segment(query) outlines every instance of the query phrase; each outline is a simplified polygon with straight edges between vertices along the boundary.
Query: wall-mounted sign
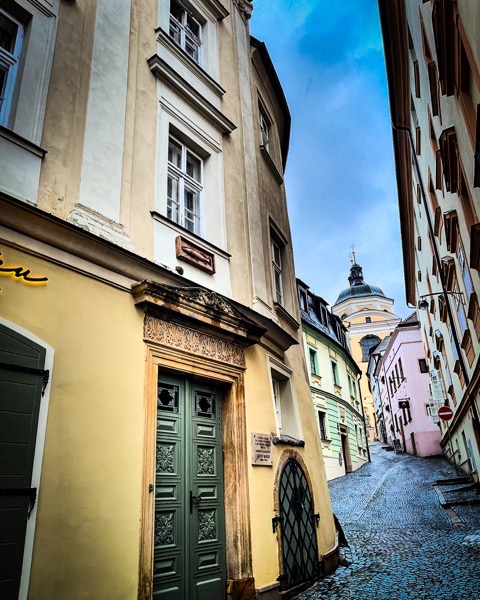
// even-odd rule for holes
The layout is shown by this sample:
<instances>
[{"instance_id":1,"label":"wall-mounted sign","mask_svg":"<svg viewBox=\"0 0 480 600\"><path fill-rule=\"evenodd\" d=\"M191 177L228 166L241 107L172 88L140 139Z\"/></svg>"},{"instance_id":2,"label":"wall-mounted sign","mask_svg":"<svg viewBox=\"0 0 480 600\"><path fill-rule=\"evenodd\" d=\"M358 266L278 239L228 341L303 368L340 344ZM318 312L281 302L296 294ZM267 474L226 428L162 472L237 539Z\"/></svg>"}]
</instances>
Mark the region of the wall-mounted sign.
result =
<instances>
[{"instance_id":1,"label":"wall-mounted sign","mask_svg":"<svg viewBox=\"0 0 480 600\"><path fill-rule=\"evenodd\" d=\"M5 262L2 258L2 254L0 251L0 275L13 277L16 280L28 285L44 285L48 282L48 278L45 276L37 275L33 275L30 269L24 266L16 266L5 264Z\"/></svg>"},{"instance_id":2,"label":"wall-mounted sign","mask_svg":"<svg viewBox=\"0 0 480 600\"><path fill-rule=\"evenodd\" d=\"M215 274L215 258L214 254L205 250L182 236L176 236L176 254L177 258L195 266L198 268L211 274Z\"/></svg>"},{"instance_id":3,"label":"wall-mounted sign","mask_svg":"<svg viewBox=\"0 0 480 600\"><path fill-rule=\"evenodd\" d=\"M268 434L253 433L251 434L252 448L252 465L261 466L273 466L272 453L272 436Z\"/></svg>"}]
</instances>

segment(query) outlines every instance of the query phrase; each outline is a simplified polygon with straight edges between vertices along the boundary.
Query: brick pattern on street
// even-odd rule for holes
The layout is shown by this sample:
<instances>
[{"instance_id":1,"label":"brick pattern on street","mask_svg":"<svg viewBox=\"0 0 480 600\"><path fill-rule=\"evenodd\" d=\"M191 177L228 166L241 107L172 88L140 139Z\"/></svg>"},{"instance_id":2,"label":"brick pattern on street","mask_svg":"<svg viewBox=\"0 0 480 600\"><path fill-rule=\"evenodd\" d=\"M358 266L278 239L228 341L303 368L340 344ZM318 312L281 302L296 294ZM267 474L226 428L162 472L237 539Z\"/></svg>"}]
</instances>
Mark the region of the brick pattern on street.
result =
<instances>
[{"instance_id":1,"label":"brick pattern on street","mask_svg":"<svg viewBox=\"0 0 480 600\"><path fill-rule=\"evenodd\" d=\"M441 505L439 496L434 488L434 481L459 476L454 467L443 458L421 458L386 451L381 443L370 445L372 462L353 473L329 483L333 510L343 527L351 549L342 549L342 558L352 564L339 567L336 572L319 581L311 588L298 596L298 600L475 600L480 599L480 505L453 506L454 514L461 520L455 524ZM454 491L462 485L449 485L443 491L445 499L460 498L472 498L473 492Z\"/></svg>"}]
</instances>

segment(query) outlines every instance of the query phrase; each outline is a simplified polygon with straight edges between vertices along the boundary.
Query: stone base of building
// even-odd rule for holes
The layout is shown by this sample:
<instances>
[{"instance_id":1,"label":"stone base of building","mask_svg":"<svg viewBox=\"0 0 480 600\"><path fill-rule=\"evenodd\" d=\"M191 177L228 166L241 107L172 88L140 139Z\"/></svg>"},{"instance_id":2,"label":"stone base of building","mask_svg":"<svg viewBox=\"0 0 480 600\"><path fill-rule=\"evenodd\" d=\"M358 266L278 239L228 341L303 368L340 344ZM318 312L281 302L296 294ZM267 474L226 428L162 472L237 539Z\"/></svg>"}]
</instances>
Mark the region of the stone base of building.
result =
<instances>
[{"instance_id":1,"label":"stone base of building","mask_svg":"<svg viewBox=\"0 0 480 600\"><path fill-rule=\"evenodd\" d=\"M230 600L256 600L255 582L253 577L246 578L233 580L227 580L227 598Z\"/></svg>"}]
</instances>

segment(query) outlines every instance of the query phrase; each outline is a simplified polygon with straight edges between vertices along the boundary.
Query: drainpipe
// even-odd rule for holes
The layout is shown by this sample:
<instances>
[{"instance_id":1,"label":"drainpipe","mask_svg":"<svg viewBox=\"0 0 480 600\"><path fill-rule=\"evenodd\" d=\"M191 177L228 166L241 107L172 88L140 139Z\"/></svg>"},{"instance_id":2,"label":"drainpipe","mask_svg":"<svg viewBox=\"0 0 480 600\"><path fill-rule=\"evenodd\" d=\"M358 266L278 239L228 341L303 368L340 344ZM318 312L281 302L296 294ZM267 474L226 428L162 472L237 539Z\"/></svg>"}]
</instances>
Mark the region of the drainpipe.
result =
<instances>
[{"instance_id":1,"label":"drainpipe","mask_svg":"<svg viewBox=\"0 0 480 600\"><path fill-rule=\"evenodd\" d=\"M447 310L451 325L453 341L458 355L461 369L464 377L467 389L470 381L463 357L461 348L457 334L455 322L450 304L448 290L446 289L439 251L435 239L434 230L429 210L426 199L425 189L421 175L412 134L410 128L397 125L392 123L393 129L408 132L410 147L416 174L419 182L423 204L424 204L428 227L431 235L433 249L438 268L442 290L445 299ZM470 403L477 423L480 423L480 419L474 398Z\"/></svg>"},{"instance_id":2,"label":"drainpipe","mask_svg":"<svg viewBox=\"0 0 480 600\"><path fill-rule=\"evenodd\" d=\"M359 374L358 381L358 391L360 395L360 399L362 414L362 418L364 426L364 431L367 450L368 462L371 462L371 457L370 453L367 433L367 429L365 417L365 413L364 408L362 395L361 391L360 380L362 376L362 375L361 371Z\"/></svg>"}]
</instances>

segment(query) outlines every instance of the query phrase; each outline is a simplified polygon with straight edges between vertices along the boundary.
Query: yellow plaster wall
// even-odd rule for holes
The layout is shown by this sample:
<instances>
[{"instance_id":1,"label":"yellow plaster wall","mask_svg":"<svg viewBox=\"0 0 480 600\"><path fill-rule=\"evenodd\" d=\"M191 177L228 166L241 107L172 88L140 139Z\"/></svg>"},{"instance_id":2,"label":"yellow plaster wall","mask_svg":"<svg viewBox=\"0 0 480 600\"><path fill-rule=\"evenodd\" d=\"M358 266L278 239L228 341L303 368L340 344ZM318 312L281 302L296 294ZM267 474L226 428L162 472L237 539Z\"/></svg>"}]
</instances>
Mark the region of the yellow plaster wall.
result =
<instances>
[{"instance_id":1,"label":"yellow plaster wall","mask_svg":"<svg viewBox=\"0 0 480 600\"><path fill-rule=\"evenodd\" d=\"M259 345L247 349L247 367L245 381L247 428L247 441L249 468L249 483L253 571L256 588L276 582L280 571L278 533L272 533L272 519L274 515L274 487L280 455L287 449L297 450L302 456L306 464L312 482L315 511L321 514L320 526L317 530L319 551L320 556L333 548L335 538L335 531L322 454L310 393L302 357L298 353L302 351L300 346L291 349L288 354L290 359L289 367L298 375L292 377L291 382L295 392L306 448L296 448L284 445L272 445L273 467L251 466L251 432L277 435L275 416L267 357L269 353Z\"/></svg>"},{"instance_id":2,"label":"yellow plaster wall","mask_svg":"<svg viewBox=\"0 0 480 600\"><path fill-rule=\"evenodd\" d=\"M9 277L0 277L0 315L29 331L53 347L55 353L41 482L40 487L29 600L64 599L73 600L134 599L137 592L141 478L142 471L144 407L144 346L142 338L142 314L135 309L130 295L89 278L2 245L0 249L5 263L28 266L34 275L48 275L48 285L40 287L27 286Z\"/></svg>"}]
</instances>

